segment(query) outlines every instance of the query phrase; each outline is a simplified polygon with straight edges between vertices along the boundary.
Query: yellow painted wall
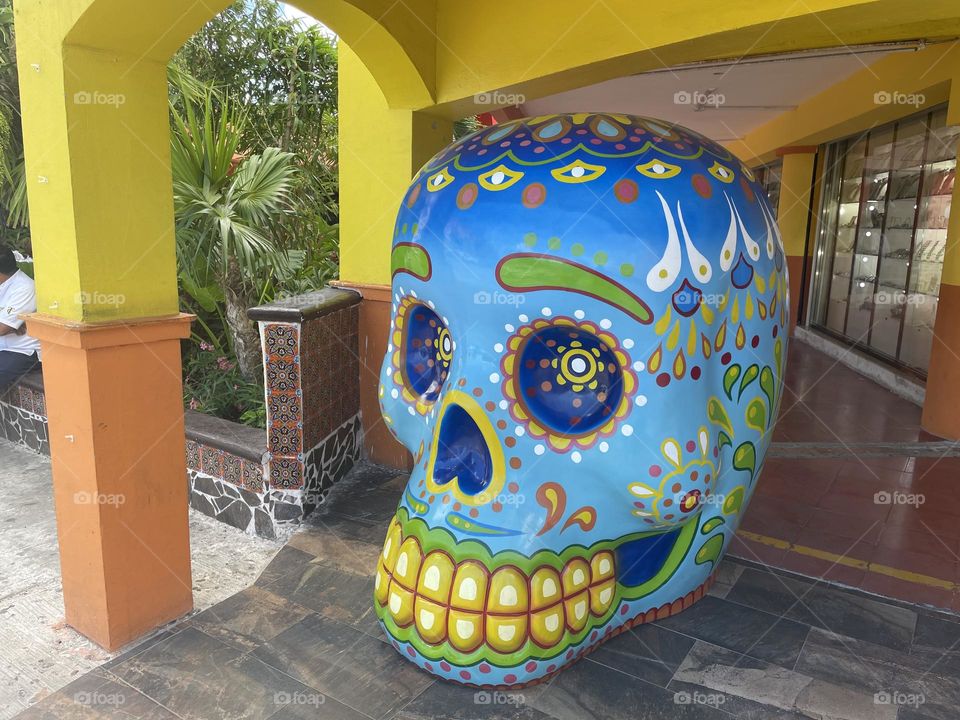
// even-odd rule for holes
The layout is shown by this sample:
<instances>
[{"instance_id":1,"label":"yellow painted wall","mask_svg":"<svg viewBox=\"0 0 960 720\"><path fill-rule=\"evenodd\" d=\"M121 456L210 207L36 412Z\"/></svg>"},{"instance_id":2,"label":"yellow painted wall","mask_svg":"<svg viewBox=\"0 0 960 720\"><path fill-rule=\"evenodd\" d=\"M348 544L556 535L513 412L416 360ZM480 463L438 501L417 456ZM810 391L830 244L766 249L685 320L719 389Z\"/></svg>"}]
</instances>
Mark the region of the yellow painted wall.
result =
<instances>
[{"instance_id":1,"label":"yellow painted wall","mask_svg":"<svg viewBox=\"0 0 960 720\"><path fill-rule=\"evenodd\" d=\"M784 155L782 159L781 181L778 211L778 222L787 256L799 256L804 254L811 196L815 153L790 153Z\"/></svg>"},{"instance_id":2,"label":"yellow painted wall","mask_svg":"<svg viewBox=\"0 0 960 720\"><path fill-rule=\"evenodd\" d=\"M425 162L452 140L452 126L450 121L419 112L389 109L383 95L370 72L350 48L341 42L339 70L340 203L341 223L341 279L347 282L361 284L390 284L390 248L397 211L413 176Z\"/></svg>"},{"instance_id":3,"label":"yellow painted wall","mask_svg":"<svg viewBox=\"0 0 960 720\"><path fill-rule=\"evenodd\" d=\"M37 264L38 310L74 320L93 321L174 314L178 311L174 251L165 65L147 59L67 45L58 53L51 39L64 34L72 14L54 15L40 11L47 5L17 3L17 24L30 30L18 33L18 62L25 71L20 74L33 244ZM64 3L71 8L81 3Z\"/></svg>"}]
</instances>

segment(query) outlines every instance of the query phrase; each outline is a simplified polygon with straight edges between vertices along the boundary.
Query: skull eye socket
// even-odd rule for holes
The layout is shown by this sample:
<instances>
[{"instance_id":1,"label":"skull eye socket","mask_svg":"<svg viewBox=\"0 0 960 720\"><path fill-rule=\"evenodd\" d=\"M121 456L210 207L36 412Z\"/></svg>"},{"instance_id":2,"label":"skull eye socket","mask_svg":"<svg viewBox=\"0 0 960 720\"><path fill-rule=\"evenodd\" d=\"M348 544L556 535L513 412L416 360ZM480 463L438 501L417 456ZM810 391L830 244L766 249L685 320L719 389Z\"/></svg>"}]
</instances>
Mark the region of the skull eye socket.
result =
<instances>
[{"instance_id":1,"label":"skull eye socket","mask_svg":"<svg viewBox=\"0 0 960 720\"><path fill-rule=\"evenodd\" d=\"M615 412L624 394L622 367L612 349L598 337L578 327L562 326L550 326L537 331L527 339L521 352L518 379L521 401L531 416L554 432L570 436L578 436L591 432L608 422Z\"/></svg>"},{"instance_id":2,"label":"skull eye socket","mask_svg":"<svg viewBox=\"0 0 960 720\"><path fill-rule=\"evenodd\" d=\"M454 345L449 329L435 311L419 303L411 308L408 315L408 324L403 347L404 376L412 393L426 402L436 402L444 382L448 376Z\"/></svg>"}]
</instances>

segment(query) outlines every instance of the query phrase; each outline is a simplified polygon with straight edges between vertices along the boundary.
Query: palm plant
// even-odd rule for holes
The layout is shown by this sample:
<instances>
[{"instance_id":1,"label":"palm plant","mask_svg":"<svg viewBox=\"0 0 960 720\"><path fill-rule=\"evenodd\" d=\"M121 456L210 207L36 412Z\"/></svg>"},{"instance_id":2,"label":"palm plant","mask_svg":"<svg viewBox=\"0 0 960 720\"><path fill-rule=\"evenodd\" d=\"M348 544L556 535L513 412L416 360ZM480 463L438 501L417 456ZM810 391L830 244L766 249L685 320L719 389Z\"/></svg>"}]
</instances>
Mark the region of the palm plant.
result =
<instances>
[{"instance_id":1,"label":"palm plant","mask_svg":"<svg viewBox=\"0 0 960 720\"><path fill-rule=\"evenodd\" d=\"M16 58L13 11L11 0L0 0L0 239L28 254L29 227L19 93Z\"/></svg>"},{"instance_id":2,"label":"palm plant","mask_svg":"<svg viewBox=\"0 0 960 720\"><path fill-rule=\"evenodd\" d=\"M195 299L207 294L211 303L216 303L221 289L225 323L228 329L228 339L243 377L254 382L262 370L259 333L245 313L257 298L255 279L272 276L289 267L293 259L275 240L273 231L279 219L289 212L289 197L294 173L293 156L276 148L267 148L260 154L245 156L241 143L247 120L244 110L211 88L183 92L182 111L171 105L173 122L172 156L178 261L182 284Z\"/></svg>"}]
</instances>

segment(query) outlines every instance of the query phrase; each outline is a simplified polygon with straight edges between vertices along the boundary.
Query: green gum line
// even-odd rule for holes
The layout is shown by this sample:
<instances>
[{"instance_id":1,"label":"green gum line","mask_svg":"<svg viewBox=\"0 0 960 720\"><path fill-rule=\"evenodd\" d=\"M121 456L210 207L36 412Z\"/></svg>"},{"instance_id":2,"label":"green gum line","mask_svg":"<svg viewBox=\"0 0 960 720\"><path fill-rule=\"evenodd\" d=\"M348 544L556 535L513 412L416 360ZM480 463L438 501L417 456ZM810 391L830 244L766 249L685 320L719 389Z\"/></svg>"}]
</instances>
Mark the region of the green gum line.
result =
<instances>
[{"instance_id":1,"label":"green gum line","mask_svg":"<svg viewBox=\"0 0 960 720\"><path fill-rule=\"evenodd\" d=\"M437 661L456 655L458 665L471 665L484 661L501 668L510 668L532 659L545 660L556 657L583 640L593 631L606 625L616 613L622 601L637 599L658 589L674 575L691 549L701 521L700 517L684 525L672 550L660 571L649 580L636 587L628 588L616 583L610 607L602 617L591 616L584 628L575 634L568 630L552 648L542 648L530 639L514 652L503 654L484 644L470 653L463 653L445 641L433 646L421 638L414 623L404 629L395 625L387 608L381 606L374 600L375 611L388 634L397 641L410 643L423 657ZM468 540L457 542L451 533L442 528L428 528L425 522L418 518L410 519L406 509L401 507L397 513L403 537L416 537L425 556L436 549L448 552L455 546L457 562L469 559L478 561L488 569L514 565L528 575L541 566L548 565L559 572L572 557L588 558L603 550L613 551L620 543L663 533L641 532L615 540L601 541L590 546L576 545L568 546L559 554L546 550L539 551L528 557L509 549L492 555L487 547L478 541Z\"/></svg>"},{"instance_id":2,"label":"green gum line","mask_svg":"<svg viewBox=\"0 0 960 720\"><path fill-rule=\"evenodd\" d=\"M591 271L584 267L561 258L539 255L513 255L504 259L497 270L498 278L505 289L520 292L538 289L547 289L577 292L597 298L623 311L643 324L649 324L652 320L652 312L642 300L619 283Z\"/></svg>"}]
</instances>

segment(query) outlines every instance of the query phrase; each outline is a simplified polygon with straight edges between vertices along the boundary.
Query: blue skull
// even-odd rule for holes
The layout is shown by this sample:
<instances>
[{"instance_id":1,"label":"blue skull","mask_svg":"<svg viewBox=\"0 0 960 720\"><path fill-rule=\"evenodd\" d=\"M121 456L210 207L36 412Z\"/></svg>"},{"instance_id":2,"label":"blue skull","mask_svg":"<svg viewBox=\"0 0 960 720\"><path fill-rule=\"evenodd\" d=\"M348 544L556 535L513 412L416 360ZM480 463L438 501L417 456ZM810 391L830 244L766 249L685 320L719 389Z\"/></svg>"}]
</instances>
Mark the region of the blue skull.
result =
<instances>
[{"instance_id":1,"label":"blue skull","mask_svg":"<svg viewBox=\"0 0 960 720\"><path fill-rule=\"evenodd\" d=\"M751 171L725 149L690 130L657 120L614 114L572 114L516 120L479 131L443 150L419 172L402 203L393 244L393 321L379 388L384 419L414 457L415 466L385 541L376 578L375 609L396 649L430 673L464 684L485 687L516 687L548 677L621 630L680 611L702 597L756 485L781 396L789 302L783 245L772 212Z\"/></svg>"}]
</instances>

